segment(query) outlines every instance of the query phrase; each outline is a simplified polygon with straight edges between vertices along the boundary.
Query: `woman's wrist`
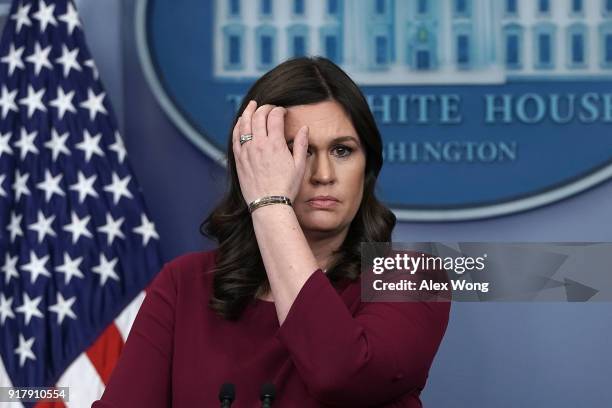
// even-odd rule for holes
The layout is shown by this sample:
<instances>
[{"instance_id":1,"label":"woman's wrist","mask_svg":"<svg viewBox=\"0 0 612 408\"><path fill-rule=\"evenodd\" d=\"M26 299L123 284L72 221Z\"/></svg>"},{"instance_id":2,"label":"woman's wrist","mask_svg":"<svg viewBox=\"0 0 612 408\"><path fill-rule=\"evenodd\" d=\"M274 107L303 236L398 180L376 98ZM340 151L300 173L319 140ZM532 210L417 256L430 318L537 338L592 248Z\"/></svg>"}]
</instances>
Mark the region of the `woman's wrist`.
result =
<instances>
[{"instance_id":1,"label":"woman's wrist","mask_svg":"<svg viewBox=\"0 0 612 408\"><path fill-rule=\"evenodd\" d=\"M268 220L268 222L273 219L277 218L286 214L293 216L296 216L292 206L281 204L273 204L260 207L251 213L252 220Z\"/></svg>"},{"instance_id":2,"label":"woman's wrist","mask_svg":"<svg viewBox=\"0 0 612 408\"><path fill-rule=\"evenodd\" d=\"M286 205L291 207L292 205L291 199L287 196L283 195L270 195L266 196L263 196L250 202L248 206L249 211L251 214L258 209L267 206L280 204L281 205Z\"/></svg>"}]
</instances>

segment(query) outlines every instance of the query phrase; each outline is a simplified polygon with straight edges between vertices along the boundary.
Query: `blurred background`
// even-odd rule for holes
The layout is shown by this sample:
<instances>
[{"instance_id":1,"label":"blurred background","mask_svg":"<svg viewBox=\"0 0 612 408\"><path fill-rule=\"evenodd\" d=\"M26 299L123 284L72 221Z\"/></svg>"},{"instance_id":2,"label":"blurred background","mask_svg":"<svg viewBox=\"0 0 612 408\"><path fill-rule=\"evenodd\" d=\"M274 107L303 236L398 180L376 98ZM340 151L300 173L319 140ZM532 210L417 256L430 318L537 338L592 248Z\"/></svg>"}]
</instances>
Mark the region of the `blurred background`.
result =
<instances>
[{"instance_id":1,"label":"blurred background","mask_svg":"<svg viewBox=\"0 0 612 408\"><path fill-rule=\"evenodd\" d=\"M371 53L347 46L339 33L313 20L319 34L333 39L294 41L292 49L306 53L309 42L321 55L328 51L352 68L350 72L378 107L394 89L433 95L458 94L465 106L462 126L454 126L449 118L419 124L386 121L384 110L374 109L386 141L411 140L411 129L420 144L439 136L439 140L482 140L485 134L521 143L527 155L515 157L511 154L487 168L483 163L392 162L381 195L403 218L394 230L393 241L612 241L612 181L594 170L605 169L612 157L611 109L603 94L612 92L608 62L612 62L612 40L607 40L612 2L604 0L506 1L394 1L378 2L346 1L333 5L305 0L303 7L336 7L346 21L330 25L343 34L350 27L365 38L374 38ZM255 0L217 2L109 0L76 0L76 4L90 48L118 120L132 166L160 238L164 262L186 252L214 248L215 244L200 236L197 227L221 197L225 187L225 170L220 161L236 100L257 76L282 60L282 46L264 39L252 52L264 59L239 54L240 42L267 32L248 31L268 8L281 7L278 0L268 6ZM453 303L449 327L431 371L422 399L426 407L514 407L518 406L601 407L612 405L612 353L610 347L612 324L610 303ZM567 127L544 119L527 129L512 125L492 127L484 119L482 96L488 93L520 95L544 90L573 93L591 91L601 93L600 117L588 128L575 117ZM456 52L444 47L442 33L436 42L427 41L425 51L401 58L390 49L398 39L387 31L362 27L359 18L368 17L366 3L393 17L410 7L449 13L463 10L474 23L462 38L462 24L446 28L456 34ZM412 197L409 188L394 196L392 186L416 185L431 172L430 184L449 191L449 197L424 189ZM423 37L444 30L445 19L429 16L423 26L415 25L414 35ZM231 40L236 24L224 31L223 22L234 7L240 8L245 32ZM572 181L584 180L583 173L600 175L573 191L563 190L556 174ZM451 195L453 188L482 190L486 183L495 183L495 194ZM414 64L405 69L399 63L390 68L396 82L383 83L386 74L377 67L388 60ZM224 60L222 44L215 48L211 41L229 31L226 46L232 48ZM541 201L520 200L548 191L561 191L560 200L546 194ZM202 37L190 36L184 26L192 26L209 33ZM0 24L4 23L10 2L0 0ZM533 137L541 133L546 145L531 145L524 132ZM197 78L208 73L211 92ZM497 181L477 178L482 172L495 175ZM445 51L458 63L449 68ZM372 67L364 60L370 53L377 66ZM406 11L405 27L416 20ZM555 41L567 40L569 45L556 47ZM282 7L301 7L287 0ZM150 44L143 50L143 32ZM508 20L491 21L486 14ZM456 188L453 176L465 184ZM537 17L545 18L545 25L538 24ZM584 68L572 73L571 66ZM195 85L187 91L191 78ZM494 205L514 203L508 207Z\"/></svg>"}]
</instances>

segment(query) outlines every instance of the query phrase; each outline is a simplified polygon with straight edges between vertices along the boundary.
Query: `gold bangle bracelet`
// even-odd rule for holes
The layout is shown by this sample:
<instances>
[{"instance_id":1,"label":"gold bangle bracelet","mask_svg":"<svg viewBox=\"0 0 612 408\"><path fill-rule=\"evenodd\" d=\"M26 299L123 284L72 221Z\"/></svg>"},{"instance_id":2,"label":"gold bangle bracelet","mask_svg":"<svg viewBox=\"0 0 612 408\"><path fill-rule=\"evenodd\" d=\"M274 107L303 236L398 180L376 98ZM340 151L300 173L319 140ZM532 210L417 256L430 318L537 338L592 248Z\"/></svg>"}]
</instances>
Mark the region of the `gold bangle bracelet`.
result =
<instances>
[{"instance_id":1,"label":"gold bangle bracelet","mask_svg":"<svg viewBox=\"0 0 612 408\"><path fill-rule=\"evenodd\" d=\"M248 207L250 213L251 213L258 208L269 205L274 204L283 204L287 205L292 206L291 200L285 196L267 196L257 199L250 203Z\"/></svg>"}]
</instances>

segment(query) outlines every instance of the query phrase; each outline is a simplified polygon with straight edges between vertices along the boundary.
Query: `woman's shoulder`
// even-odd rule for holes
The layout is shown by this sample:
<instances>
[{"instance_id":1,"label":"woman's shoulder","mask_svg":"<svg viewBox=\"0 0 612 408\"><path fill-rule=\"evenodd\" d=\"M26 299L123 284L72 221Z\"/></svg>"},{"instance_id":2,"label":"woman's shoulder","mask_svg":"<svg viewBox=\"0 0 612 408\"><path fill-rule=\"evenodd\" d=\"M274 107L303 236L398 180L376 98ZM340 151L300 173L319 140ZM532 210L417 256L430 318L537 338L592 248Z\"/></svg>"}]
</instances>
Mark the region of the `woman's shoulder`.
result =
<instances>
[{"instance_id":1,"label":"woman's shoulder","mask_svg":"<svg viewBox=\"0 0 612 408\"><path fill-rule=\"evenodd\" d=\"M180 255L167 262L165 266L176 271L181 271L181 273L187 273L183 271L196 271L209 270L213 268L216 262L217 249L210 250L205 250L188 252Z\"/></svg>"},{"instance_id":2,"label":"woman's shoulder","mask_svg":"<svg viewBox=\"0 0 612 408\"><path fill-rule=\"evenodd\" d=\"M180 255L166 262L163 267L159 278L163 280L172 280L175 284L182 287L181 283L189 283L195 280L202 281L200 280L208 281L216 264L217 248L210 250L205 250L188 252ZM165 275L165 279L161 276Z\"/></svg>"}]
</instances>

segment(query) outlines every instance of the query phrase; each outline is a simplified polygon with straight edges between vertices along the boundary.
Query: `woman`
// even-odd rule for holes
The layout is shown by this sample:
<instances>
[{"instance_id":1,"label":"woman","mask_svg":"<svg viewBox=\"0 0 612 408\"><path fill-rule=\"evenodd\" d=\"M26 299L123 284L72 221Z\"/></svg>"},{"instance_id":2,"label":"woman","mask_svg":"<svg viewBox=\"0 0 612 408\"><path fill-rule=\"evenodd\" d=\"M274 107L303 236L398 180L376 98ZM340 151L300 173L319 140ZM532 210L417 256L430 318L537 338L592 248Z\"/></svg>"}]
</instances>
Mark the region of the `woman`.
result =
<instances>
[{"instance_id":1,"label":"woman","mask_svg":"<svg viewBox=\"0 0 612 408\"><path fill-rule=\"evenodd\" d=\"M92 407L218 407L220 389L225 382L235 385L234 407L259 407L260 388L267 383L273 383L275 407L420 407L419 394L448 323L449 303L360 302L360 242L389 242L396 217L374 197L374 188L382 163L381 138L367 104L358 87L341 69L325 58L303 58L286 61L261 77L247 93L235 119L228 146L229 192L203 224L203 231L220 242L216 251L187 254L166 264L153 283L137 317L121 357L102 398Z\"/></svg>"}]
</instances>

